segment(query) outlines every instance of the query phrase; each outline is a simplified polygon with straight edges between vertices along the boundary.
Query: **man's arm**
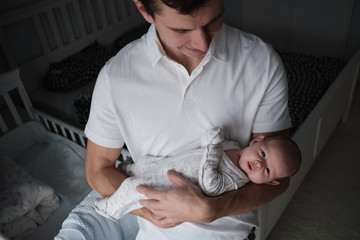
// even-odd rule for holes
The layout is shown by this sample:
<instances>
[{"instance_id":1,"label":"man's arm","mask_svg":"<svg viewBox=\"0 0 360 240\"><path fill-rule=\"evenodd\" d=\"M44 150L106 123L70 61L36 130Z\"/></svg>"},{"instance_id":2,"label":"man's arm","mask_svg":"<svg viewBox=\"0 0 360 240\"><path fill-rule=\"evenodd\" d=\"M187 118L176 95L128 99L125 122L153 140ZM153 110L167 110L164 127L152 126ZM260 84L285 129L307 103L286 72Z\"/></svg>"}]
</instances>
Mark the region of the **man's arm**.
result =
<instances>
[{"instance_id":1,"label":"man's arm","mask_svg":"<svg viewBox=\"0 0 360 240\"><path fill-rule=\"evenodd\" d=\"M87 180L90 186L104 197L112 195L119 187L126 177L122 172L115 167L115 163L119 156L121 152L122 148L107 148L96 144L89 139L87 145L86 159L86 163L85 167ZM131 212L133 214L144 218L156 224L158 220L163 218L154 214L146 208L141 208L143 209L138 209ZM170 226L175 226L174 224Z\"/></svg>"},{"instance_id":2,"label":"man's arm","mask_svg":"<svg viewBox=\"0 0 360 240\"><path fill-rule=\"evenodd\" d=\"M86 162L85 167L87 180L90 186L104 197L109 196L114 193L121 184L127 177L119 171L115 166L116 161L120 155L122 148L109 148L103 147L95 143L88 139L87 145L86 158Z\"/></svg>"},{"instance_id":3,"label":"man's arm","mask_svg":"<svg viewBox=\"0 0 360 240\"><path fill-rule=\"evenodd\" d=\"M141 204L155 214L165 216L157 222L157 226L167 227L174 223L185 222L196 222L209 223L221 217L239 214L262 206L281 194L286 191L290 181L290 178L283 179L280 184L275 186L264 184L260 185L252 183L248 183L243 187L235 191L232 191L216 197L209 197L204 195L199 188L189 182L178 174L171 171L168 174L170 181L177 185L177 188L166 190L158 190L152 189L142 186L136 188L141 193L153 200L140 200ZM253 134L253 138L259 135L269 136L279 134L290 137L288 129L280 132L269 133Z\"/></svg>"},{"instance_id":4,"label":"man's arm","mask_svg":"<svg viewBox=\"0 0 360 240\"><path fill-rule=\"evenodd\" d=\"M266 204L276 197L280 195L285 192L290 182L290 178L286 178L281 180L279 185L260 184L261 185L250 182L243 187L235 191L228 192L213 199L209 200L212 210L209 215L209 222L217 219L221 217L240 214L260 207Z\"/></svg>"}]
</instances>

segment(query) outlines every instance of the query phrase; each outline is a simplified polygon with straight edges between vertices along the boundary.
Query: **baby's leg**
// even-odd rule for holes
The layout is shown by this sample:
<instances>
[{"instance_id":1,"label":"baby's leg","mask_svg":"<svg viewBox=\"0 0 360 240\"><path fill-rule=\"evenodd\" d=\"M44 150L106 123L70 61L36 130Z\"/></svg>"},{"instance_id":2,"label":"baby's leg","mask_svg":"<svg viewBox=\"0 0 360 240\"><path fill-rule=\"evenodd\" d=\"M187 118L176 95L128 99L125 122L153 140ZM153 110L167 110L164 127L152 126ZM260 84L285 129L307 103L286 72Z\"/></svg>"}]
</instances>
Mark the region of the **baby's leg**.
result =
<instances>
[{"instance_id":1,"label":"baby's leg","mask_svg":"<svg viewBox=\"0 0 360 240\"><path fill-rule=\"evenodd\" d=\"M212 129L207 131L207 133L202 137L201 142L201 146L204 147L211 145L217 145L221 144L224 140L224 136L223 131L221 128L214 128Z\"/></svg>"},{"instance_id":2,"label":"baby's leg","mask_svg":"<svg viewBox=\"0 0 360 240\"><path fill-rule=\"evenodd\" d=\"M215 128L208 131L206 135L202 139L201 144L205 149L200 166L198 180L200 186L205 194L212 196L217 195L221 188L222 180L218 170L220 160L222 156L222 143L224 139L223 132L221 128Z\"/></svg>"},{"instance_id":3,"label":"baby's leg","mask_svg":"<svg viewBox=\"0 0 360 240\"><path fill-rule=\"evenodd\" d=\"M222 145L221 145L224 140L224 137L223 132L221 128L214 128L210 130L209 130L205 136L201 139L201 144L205 149L205 150L202 163L204 163L210 158L216 161L219 161L221 157L222 153Z\"/></svg>"},{"instance_id":4,"label":"baby's leg","mask_svg":"<svg viewBox=\"0 0 360 240\"><path fill-rule=\"evenodd\" d=\"M126 214L136 209L143 208L138 202L138 200L143 199L148 199L143 195L136 191L136 186L141 185L146 183L141 177L134 176L126 179L117 190L116 192L109 197L105 198L99 198L95 200L94 205L95 209L99 214L103 216L111 219L115 221L119 219Z\"/></svg>"},{"instance_id":5,"label":"baby's leg","mask_svg":"<svg viewBox=\"0 0 360 240\"><path fill-rule=\"evenodd\" d=\"M123 172L126 176L138 176L146 174L153 169L158 167L162 160L166 160L168 158L166 157L158 157L146 155L140 158L134 163L130 163L126 162L120 163L118 167L122 173Z\"/></svg>"}]
</instances>

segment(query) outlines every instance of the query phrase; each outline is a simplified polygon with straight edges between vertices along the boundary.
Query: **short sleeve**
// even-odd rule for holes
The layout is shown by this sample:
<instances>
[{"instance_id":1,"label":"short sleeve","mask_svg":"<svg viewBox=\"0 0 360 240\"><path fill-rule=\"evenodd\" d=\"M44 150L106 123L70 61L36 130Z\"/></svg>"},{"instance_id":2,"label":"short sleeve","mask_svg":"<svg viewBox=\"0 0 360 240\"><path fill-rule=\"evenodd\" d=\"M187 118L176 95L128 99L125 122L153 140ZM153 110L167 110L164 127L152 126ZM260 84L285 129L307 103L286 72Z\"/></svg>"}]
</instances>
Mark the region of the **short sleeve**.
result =
<instances>
[{"instance_id":1,"label":"short sleeve","mask_svg":"<svg viewBox=\"0 0 360 240\"><path fill-rule=\"evenodd\" d=\"M93 92L89 118L85 128L85 133L88 138L93 142L101 146L111 148L121 148L124 144L124 142L120 128L119 120L119 116L117 116L114 106L114 102L111 89L111 82L108 75L107 69L107 65L105 65L100 72Z\"/></svg>"},{"instance_id":2,"label":"short sleeve","mask_svg":"<svg viewBox=\"0 0 360 240\"><path fill-rule=\"evenodd\" d=\"M291 127L291 121L288 108L288 85L285 71L282 63L280 58L273 49L271 49L266 67L267 67L266 72L264 77L268 80L263 82L267 83L265 94L257 111L253 127L253 133L271 132L283 130Z\"/></svg>"}]
</instances>

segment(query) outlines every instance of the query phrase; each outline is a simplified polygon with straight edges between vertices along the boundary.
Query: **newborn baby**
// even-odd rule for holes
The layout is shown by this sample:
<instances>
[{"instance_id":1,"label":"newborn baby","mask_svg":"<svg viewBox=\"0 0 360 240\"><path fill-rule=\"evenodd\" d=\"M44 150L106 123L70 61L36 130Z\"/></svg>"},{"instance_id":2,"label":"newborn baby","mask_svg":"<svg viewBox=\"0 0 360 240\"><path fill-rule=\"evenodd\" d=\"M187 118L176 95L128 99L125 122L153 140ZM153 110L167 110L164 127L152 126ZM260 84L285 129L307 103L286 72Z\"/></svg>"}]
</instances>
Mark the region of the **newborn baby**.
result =
<instances>
[{"instance_id":1,"label":"newborn baby","mask_svg":"<svg viewBox=\"0 0 360 240\"><path fill-rule=\"evenodd\" d=\"M278 179L284 178L295 174L300 165L301 157L297 158L296 156L301 156L300 151L297 146L292 140L281 137L272 137L266 138L262 136L256 138L251 141L248 147L241 150L237 143L230 141L224 141L224 136L221 128L215 128L208 131L205 136L201 139L201 148L196 149L174 156L157 157L151 156L145 156L141 158L134 164L122 163L119 166L120 170L129 177L124 181L114 194L108 197L96 199L94 205L95 209L99 214L115 221L119 219L127 213L143 207L138 202L139 199L149 199L136 191L136 186L143 185L158 189L168 189L176 186L168 180L167 173L168 170L174 170L201 188L204 194L211 196L219 195L225 192L238 189L250 181L259 184L265 183L274 185L279 184Z\"/></svg>"}]
</instances>

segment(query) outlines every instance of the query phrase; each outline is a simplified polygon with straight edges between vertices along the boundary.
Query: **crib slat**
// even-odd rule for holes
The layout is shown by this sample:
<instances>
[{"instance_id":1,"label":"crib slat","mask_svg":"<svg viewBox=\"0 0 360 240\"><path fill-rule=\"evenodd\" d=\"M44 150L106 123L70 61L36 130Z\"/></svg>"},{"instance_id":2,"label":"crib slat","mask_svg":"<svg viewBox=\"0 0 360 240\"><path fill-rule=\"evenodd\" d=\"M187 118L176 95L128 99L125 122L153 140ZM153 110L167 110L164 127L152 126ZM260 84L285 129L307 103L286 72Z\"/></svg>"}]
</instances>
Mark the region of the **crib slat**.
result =
<instances>
[{"instance_id":1,"label":"crib slat","mask_svg":"<svg viewBox=\"0 0 360 240\"><path fill-rule=\"evenodd\" d=\"M78 135L80 140L81 145L84 147L86 147L86 144L83 137L80 135Z\"/></svg>"},{"instance_id":2,"label":"crib slat","mask_svg":"<svg viewBox=\"0 0 360 240\"><path fill-rule=\"evenodd\" d=\"M46 128L46 129L50 131L50 127L48 123L47 118L46 120L43 116L43 121L42 121L44 124Z\"/></svg>"},{"instance_id":3,"label":"crib slat","mask_svg":"<svg viewBox=\"0 0 360 240\"><path fill-rule=\"evenodd\" d=\"M0 114L0 128L3 133L5 133L9 131L8 127L6 126L5 121L4 121L2 116Z\"/></svg>"},{"instance_id":4,"label":"crib slat","mask_svg":"<svg viewBox=\"0 0 360 240\"><path fill-rule=\"evenodd\" d=\"M15 57L11 50L11 48L7 40L6 34L5 33L3 29L4 29L1 23L0 26L0 41L2 48L3 53L6 59L10 69L15 67L17 66L17 62Z\"/></svg>"},{"instance_id":5,"label":"crib slat","mask_svg":"<svg viewBox=\"0 0 360 240\"><path fill-rule=\"evenodd\" d=\"M63 5L59 7L60 11L62 15L62 24L64 24L65 31L68 37L69 41L70 42L74 42L76 38L74 31L74 30L70 21L69 13L68 12L66 8L66 5Z\"/></svg>"},{"instance_id":6,"label":"crib slat","mask_svg":"<svg viewBox=\"0 0 360 240\"><path fill-rule=\"evenodd\" d=\"M115 5L113 1L110 0L108 1L109 7L112 23L110 24L114 24L115 21L117 21L117 17Z\"/></svg>"},{"instance_id":7,"label":"crib slat","mask_svg":"<svg viewBox=\"0 0 360 240\"><path fill-rule=\"evenodd\" d=\"M36 35L39 37L41 45L41 47L44 52L44 54L49 54L51 50L50 51L50 47L47 41L46 36L44 32L44 30L41 23L40 17L41 16L37 15L33 17L34 23L36 29L38 34Z\"/></svg>"},{"instance_id":8,"label":"crib slat","mask_svg":"<svg viewBox=\"0 0 360 240\"><path fill-rule=\"evenodd\" d=\"M86 37L86 31L85 26L80 15L81 11L80 8L79 3L80 2L77 1L73 2L73 5L76 21L78 25L81 37L82 39L85 35Z\"/></svg>"},{"instance_id":9,"label":"crib slat","mask_svg":"<svg viewBox=\"0 0 360 240\"><path fill-rule=\"evenodd\" d=\"M49 20L49 24L54 36L54 42L56 46L56 48L62 48L58 45L63 45L63 43L61 38L61 34L59 28L57 26L56 20L54 14L55 13L51 10L45 12Z\"/></svg>"},{"instance_id":10,"label":"crib slat","mask_svg":"<svg viewBox=\"0 0 360 240\"><path fill-rule=\"evenodd\" d=\"M31 109L32 107L31 101L30 100L20 80L19 81L19 88L18 86L17 90L21 99L24 104L25 109L30 118L30 119L34 119L34 115Z\"/></svg>"},{"instance_id":11,"label":"crib slat","mask_svg":"<svg viewBox=\"0 0 360 240\"><path fill-rule=\"evenodd\" d=\"M55 123L51 121L51 124L53 128L53 131L57 134L59 134L58 131L57 127Z\"/></svg>"},{"instance_id":12,"label":"crib slat","mask_svg":"<svg viewBox=\"0 0 360 240\"><path fill-rule=\"evenodd\" d=\"M14 119L18 127L19 126L22 124L22 121L18 112L16 109L16 108L8 93L4 93L4 95L3 96L6 103L10 111L12 116Z\"/></svg>"},{"instance_id":13,"label":"crib slat","mask_svg":"<svg viewBox=\"0 0 360 240\"><path fill-rule=\"evenodd\" d=\"M104 2L101 0L96 0L97 2L97 7L99 8L99 12L101 20L104 26L107 26L108 24L108 22L106 16L106 12L104 6Z\"/></svg>"},{"instance_id":14,"label":"crib slat","mask_svg":"<svg viewBox=\"0 0 360 240\"><path fill-rule=\"evenodd\" d=\"M67 134L64 127L60 125L60 129L63 137L64 136L66 138L67 138Z\"/></svg>"},{"instance_id":15,"label":"crib slat","mask_svg":"<svg viewBox=\"0 0 360 240\"><path fill-rule=\"evenodd\" d=\"M70 136L72 140L72 141L76 142L76 139L73 131L70 131Z\"/></svg>"}]
</instances>

